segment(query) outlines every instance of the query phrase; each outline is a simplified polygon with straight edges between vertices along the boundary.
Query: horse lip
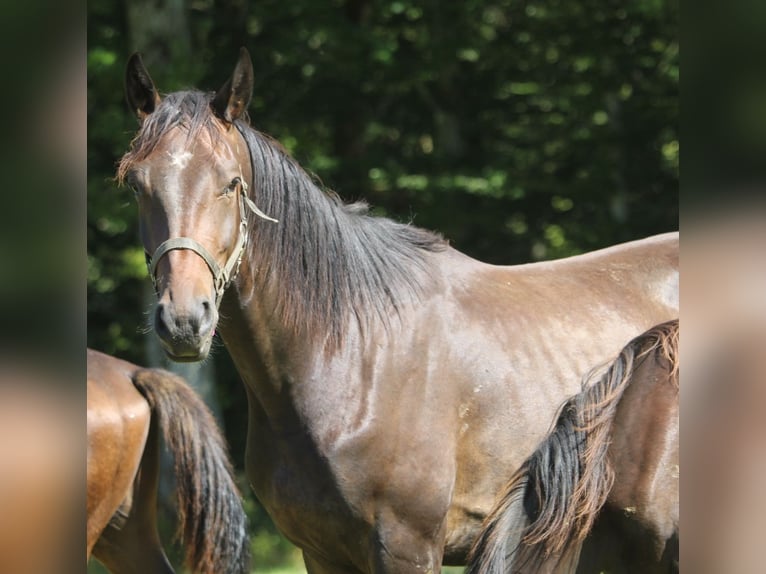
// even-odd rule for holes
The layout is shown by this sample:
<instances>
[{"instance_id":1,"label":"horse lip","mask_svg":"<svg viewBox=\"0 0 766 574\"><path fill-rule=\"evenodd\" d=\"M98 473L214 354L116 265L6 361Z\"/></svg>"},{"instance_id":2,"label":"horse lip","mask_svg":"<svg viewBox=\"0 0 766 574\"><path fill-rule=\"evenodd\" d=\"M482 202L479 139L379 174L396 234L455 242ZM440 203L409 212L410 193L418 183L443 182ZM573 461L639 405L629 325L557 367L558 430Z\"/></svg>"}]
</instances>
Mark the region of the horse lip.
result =
<instances>
[{"instance_id":1,"label":"horse lip","mask_svg":"<svg viewBox=\"0 0 766 574\"><path fill-rule=\"evenodd\" d=\"M199 339L193 343L177 340L167 341L161 337L159 337L161 344L166 355L171 361L181 363L198 362L206 358L210 349L211 338L204 339Z\"/></svg>"},{"instance_id":2,"label":"horse lip","mask_svg":"<svg viewBox=\"0 0 766 574\"><path fill-rule=\"evenodd\" d=\"M177 355L173 354L166 349L165 352L167 357L172 361L178 363L189 363L198 362L206 358L207 354L185 355Z\"/></svg>"}]
</instances>

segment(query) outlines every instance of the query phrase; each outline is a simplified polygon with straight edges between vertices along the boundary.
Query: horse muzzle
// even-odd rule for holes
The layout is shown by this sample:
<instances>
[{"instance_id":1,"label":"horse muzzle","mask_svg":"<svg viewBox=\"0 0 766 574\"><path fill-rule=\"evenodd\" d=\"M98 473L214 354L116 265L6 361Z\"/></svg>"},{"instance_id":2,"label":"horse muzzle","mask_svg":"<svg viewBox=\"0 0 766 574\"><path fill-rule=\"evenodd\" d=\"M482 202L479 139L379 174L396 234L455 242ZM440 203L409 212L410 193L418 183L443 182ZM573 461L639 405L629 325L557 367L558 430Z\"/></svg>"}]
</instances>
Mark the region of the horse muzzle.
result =
<instances>
[{"instance_id":1,"label":"horse muzzle","mask_svg":"<svg viewBox=\"0 0 766 574\"><path fill-rule=\"evenodd\" d=\"M215 326L217 322L217 310L215 304L210 300L203 298L196 301L189 308L181 310L171 303L160 302L156 307L154 321L155 330L168 357L172 360L178 362L191 362L203 360L208 355L211 345Z\"/></svg>"}]
</instances>

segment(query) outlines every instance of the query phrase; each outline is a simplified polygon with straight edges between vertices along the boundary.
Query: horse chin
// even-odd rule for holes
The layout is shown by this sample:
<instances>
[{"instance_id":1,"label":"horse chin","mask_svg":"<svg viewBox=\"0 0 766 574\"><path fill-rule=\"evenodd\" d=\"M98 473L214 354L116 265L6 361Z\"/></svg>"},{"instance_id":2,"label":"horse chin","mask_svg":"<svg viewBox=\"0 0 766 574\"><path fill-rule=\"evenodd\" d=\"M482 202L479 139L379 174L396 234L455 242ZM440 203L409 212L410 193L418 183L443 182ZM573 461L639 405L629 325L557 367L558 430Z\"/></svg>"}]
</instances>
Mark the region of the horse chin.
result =
<instances>
[{"instance_id":1,"label":"horse chin","mask_svg":"<svg viewBox=\"0 0 766 574\"><path fill-rule=\"evenodd\" d=\"M207 358L211 347L212 336L203 338L198 338L194 341L186 342L175 340L169 342L161 338L160 339L163 349L167 357L174 362L183 363L194 362L198 362Z\"/></svg>"}]
</instances>

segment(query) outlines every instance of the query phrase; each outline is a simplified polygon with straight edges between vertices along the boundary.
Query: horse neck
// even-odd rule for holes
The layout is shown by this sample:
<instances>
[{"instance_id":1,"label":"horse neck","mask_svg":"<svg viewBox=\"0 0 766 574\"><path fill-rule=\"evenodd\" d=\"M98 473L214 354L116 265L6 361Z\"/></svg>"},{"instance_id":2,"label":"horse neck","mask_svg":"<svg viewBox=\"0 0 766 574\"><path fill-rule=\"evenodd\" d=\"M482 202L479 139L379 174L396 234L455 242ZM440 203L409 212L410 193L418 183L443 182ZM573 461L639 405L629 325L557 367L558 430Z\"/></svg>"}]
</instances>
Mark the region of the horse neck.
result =
<instances>
[{"instance_id":1,"label":"horse neck","mask_svg":"<svg viewBox=\"0 0 766 574\"><path fill-rule=\"evenodd\" d=\"M433 283L433 261L429 252L440 250L446 246L441 238L429 232L381 218L370 217L364 204L344 205L335 194L323 191L278 144L242 124L239 128L249 154L251 199L268 215L277 219L278 224L251 216L248 243L240 274L239 289L241 308L252 312L258 321L266 321L279 340L289 339L291 343L332 349L346 344L349 325L356 322L362 330L382 322L408 304L419 299Z\"/></svg>"},{"instance_id":2,"label":"horse neck","mask_svg":"<svg viewBox=\"0 0 766 574\"><path fill-rule=\"evenodd\" d=\"M239 280L236 285L229 287L221 302L218 331L249 393L254 392L258 394L278 392L284 380L291 380L292 376L286 362L281 359L282 354L279 350L287 345L285 332L271 321L267 309L270 296L262 291L252 294L248 285ZM248 290L246 294L240 289L240 285Z\"/></svg>"}]
</instances>

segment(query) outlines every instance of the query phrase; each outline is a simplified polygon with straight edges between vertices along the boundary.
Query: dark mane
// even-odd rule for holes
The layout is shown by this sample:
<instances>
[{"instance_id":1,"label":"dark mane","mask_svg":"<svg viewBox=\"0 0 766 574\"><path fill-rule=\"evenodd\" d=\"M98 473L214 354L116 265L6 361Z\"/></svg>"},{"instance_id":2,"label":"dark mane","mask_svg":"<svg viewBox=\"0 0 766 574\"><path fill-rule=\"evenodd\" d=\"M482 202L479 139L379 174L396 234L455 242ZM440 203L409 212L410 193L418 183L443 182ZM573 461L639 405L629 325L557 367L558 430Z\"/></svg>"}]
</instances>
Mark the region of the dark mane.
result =
<instances>
[{"instance_id":1,"label":"dark mane","mask_svg":"<svg viewBox=\"0 0 766 574\"><path fill-rule=\"evenodd\" d=\"M348 319L354 315L362 328L375 316L387 324L405 304L418 302L430 277L430 253L445 249L447 244L441 236L414 226L370 215L364 202L346 204L333 192L321 188L277 142L250 127L247 121L238 120L235 125L247 143L254 178L248 194L258 207L280 223L274 224L250 214L247 259L256 286L270 285L280 289L276 312L285 325L295 332L314 333L334 344L341 342ZM209 131L212 137L217 137L218 129L209 106L211 95L200 92L177 92L166 97L145 122L119 166L117 179L122 180L134 162L145 158L168 129L179 125L189 129L188 139L192 141L201 130Z\"/></svg>"}]
</instances>

